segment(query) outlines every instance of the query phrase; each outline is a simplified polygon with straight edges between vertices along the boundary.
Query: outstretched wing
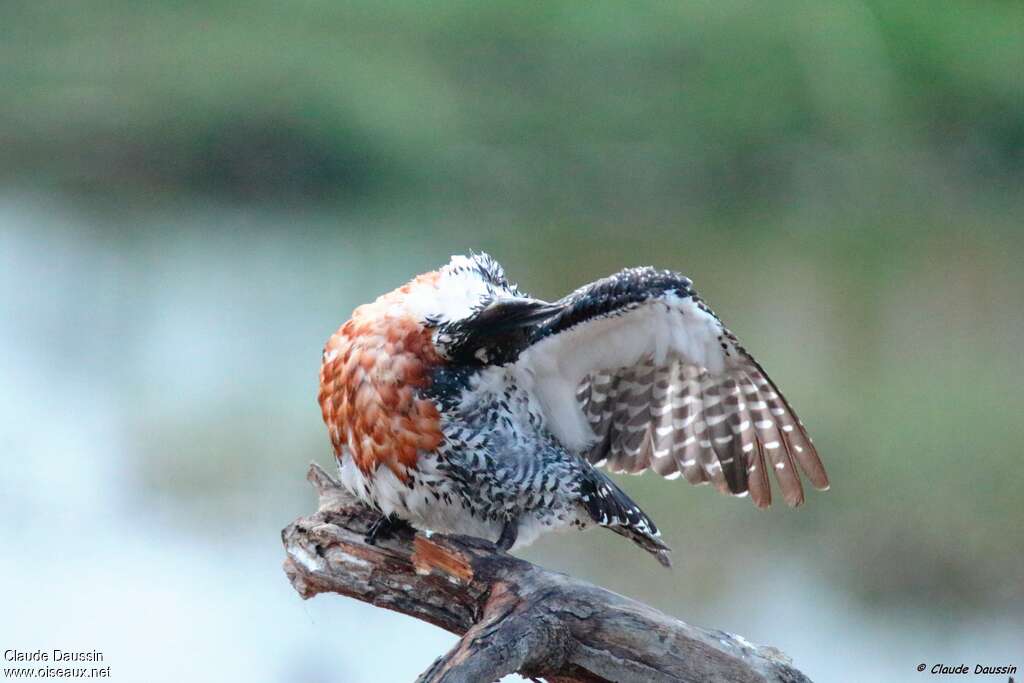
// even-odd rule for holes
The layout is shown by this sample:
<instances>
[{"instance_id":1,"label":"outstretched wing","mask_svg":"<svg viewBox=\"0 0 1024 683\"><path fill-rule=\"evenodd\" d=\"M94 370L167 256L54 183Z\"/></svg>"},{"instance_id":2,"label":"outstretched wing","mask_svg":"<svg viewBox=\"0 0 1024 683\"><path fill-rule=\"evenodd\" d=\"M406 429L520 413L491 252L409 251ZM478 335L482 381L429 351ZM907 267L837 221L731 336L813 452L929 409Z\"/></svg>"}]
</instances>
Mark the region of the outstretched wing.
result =
<instances>
[{"instance_id":1,"label":"outstretched wing","mask_svg":"<svg viewBox=\"0 0 1024 683\"><path fill-rule=\"evenodd\" d=\"M580 289L554 305L557 312L535 331L531 345L520 354L515 367L532 384L545 410L550 430L569 447L582 451L593 464L606 464L611 471L638 473L648 468L667 478L685 477L692 484L712 483L722 492L749 496L761 508L771 503L768 469L772 470L786 502L793 507L805 500L799 470L820 490L828 487L828 478L810 439L794 411L767 374L695 292L689 279L671 272L640 268L626 270Z\"/></svg>"}]
</instances>

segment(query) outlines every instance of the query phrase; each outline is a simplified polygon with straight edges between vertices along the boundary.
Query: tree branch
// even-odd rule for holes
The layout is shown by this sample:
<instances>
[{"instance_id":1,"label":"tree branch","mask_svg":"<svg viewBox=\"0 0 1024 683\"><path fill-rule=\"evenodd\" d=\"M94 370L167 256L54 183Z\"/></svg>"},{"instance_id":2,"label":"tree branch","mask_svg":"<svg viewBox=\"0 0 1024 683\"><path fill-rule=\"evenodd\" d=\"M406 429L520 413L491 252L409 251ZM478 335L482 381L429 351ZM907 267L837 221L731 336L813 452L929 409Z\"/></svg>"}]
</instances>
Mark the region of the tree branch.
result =
<instances>
[{"instance_id":1,"label":"tree branch","mask_svg":"<svg viewBox=\"0 0 1024 683\"><path fill-rule=\"evenodd\" d=\"M419 677L420 683L473 683L494 681L511 672L559 683L608 681L771 683L809 683L809 679L790 665L790 659L774 648L755 645L737 635L692 626L640 603L563 574L552 572L497 550L492 543L469 537L403 532L372 547L363 538L377 514L354 500L319 465L311 464L307 476L321 497L318 513L298 519L281 532L287 556L283 567L294 588L305 599L327 592L338 593L418 618L461 636L461 640Z\"/></svg>"}]
</instances>

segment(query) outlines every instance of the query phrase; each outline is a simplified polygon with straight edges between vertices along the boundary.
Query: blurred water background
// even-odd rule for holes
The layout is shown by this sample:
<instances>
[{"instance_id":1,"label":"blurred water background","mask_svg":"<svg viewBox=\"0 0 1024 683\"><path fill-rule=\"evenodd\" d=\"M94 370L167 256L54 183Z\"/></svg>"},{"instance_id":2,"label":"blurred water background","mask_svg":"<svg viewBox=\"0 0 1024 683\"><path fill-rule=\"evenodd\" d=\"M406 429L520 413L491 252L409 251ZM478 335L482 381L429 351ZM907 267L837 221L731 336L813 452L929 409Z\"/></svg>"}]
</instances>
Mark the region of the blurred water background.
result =
<instances>
[{"instance_id":1,"label":"blurred water background","mask_svg":"<svg viewBox=\"0 0 1024 683\"><path fill-rule=\"evenodd\" d=\"M611 533L572 534L541 540L522 555L658 606L681 618L779 647L816 681L904 681L920 662L1024 664L1024 562L1021 390L1024 276L1024 4L1007 2L541 3L158 2L5 1L0 6L0 553L0 647L102 649L117 681L410 681L455 639L417 621L340 598L301 602L281 572L280 528L315 505L303 475L308 461L332 461L314 394L322 344L355 306L471 248L491 252L527 292L550 299L629 264L681 269L781 384L815 437L834 484L798 510L756 511L751 504L652 477L625 477L623 484L663 528L677 563L670 573Z\"/></svg>"}]
</instances>

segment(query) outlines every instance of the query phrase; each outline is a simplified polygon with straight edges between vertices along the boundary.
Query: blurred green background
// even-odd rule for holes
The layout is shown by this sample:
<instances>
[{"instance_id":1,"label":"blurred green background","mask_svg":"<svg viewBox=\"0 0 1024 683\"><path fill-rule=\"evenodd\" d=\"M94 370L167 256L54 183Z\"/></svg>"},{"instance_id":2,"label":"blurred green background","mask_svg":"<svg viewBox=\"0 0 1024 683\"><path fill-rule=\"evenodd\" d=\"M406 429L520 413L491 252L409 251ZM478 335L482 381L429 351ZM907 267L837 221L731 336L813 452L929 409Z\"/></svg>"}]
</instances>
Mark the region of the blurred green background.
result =
<instances>
[{"instance_id":1,"label":"blurred green background","mask_svg":"<svg viewBox=\"0 0 1024 683\"><path fill-rule=\"evenodd\" d=\"M1024 334L1024 4L1017 2L742 2L640 3L180 2L8 0L0 4L0 438L5 454L0 487L0 592L14 617L0 624L0 642L24 649L80 646L108 651L114 678L126 680L409 681L453 640L407 618L338 599L300 603L280 572L279 528L314 505L303 477L308 460L332 460L315 399L321 344L357 305L469 249L491 252L527 292L550 299L625 266L648 264L684 271L782 386L816 439L834 486L797 511L755 508L679 482L626 477L623 484L663 528L677 560L670 574L611 533L574 534L542 540L523 555L652 603L679 617L781 647L815 680L907 680L919 662L1024 664L1024 554L1020 337ZM391 656L396 638L409 656Z\"/></svg>"}]
</instances>

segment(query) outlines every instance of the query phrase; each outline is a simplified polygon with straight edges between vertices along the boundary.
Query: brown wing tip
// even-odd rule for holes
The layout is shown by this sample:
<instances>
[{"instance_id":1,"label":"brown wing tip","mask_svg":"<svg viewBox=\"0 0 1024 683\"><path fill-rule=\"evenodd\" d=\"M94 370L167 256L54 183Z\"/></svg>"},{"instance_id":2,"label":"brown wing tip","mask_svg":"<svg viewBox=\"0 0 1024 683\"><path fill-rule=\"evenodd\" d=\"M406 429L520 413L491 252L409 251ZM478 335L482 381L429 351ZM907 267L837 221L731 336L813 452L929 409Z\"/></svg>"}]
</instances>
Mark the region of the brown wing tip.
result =
<instances>
[{"instance_id":1,"label":"brown wing tip","mask_svg":"<svg viewBox=\"0 0 1024 683\"><path fill-rule=\"evenodd\" d=\"M823 492L830 490L831 486L823 468L819 470L821 476L819 477L808 474L808 478L813 486L815 490ZM806 502L805 496L802 487L799 491L795 492L799 495L792 496L792 501L790 496L786 495L786 501L792 507L798 507Z\"/></svg>"},{"instance_id":2,"label":"brown wing tip","mask_svg":"<svg viewBox=\"0 0 1024 683\"><path fill-rule=\"evenodd\" d=\"M826 473L822 464L819 459L818 463L818 467L810 470L811 471L805 470L809 480L816 490L825 491L830 490L830 481Z\"/></svg>"},{"instance_id":3,"label":"brown wing tip","mask_svg":"<svg viewBox=\"0 0 1024 683\"><path fill-rule=\"evenodd\" d=\"M808 448L802 452L798 451L793 454L801 470L816 490L828 490L830 486L829 478L821 461L816 449L807 436L807 444Z\"/></svg>"},{"instance_id":4,"label":"brown wing tip","mask_svg":"<svg viewBox=\"0 0 1024 683\"><path fill-rule=\"evenodd\" d=\"M654 556L661 565L668 569L672 569L672 563L669 550L663 549L653 553Z\"/></svg>"},{"instance_id":5,"label":"brown wing tip","mask_svg":"<svg viewBox=\"0 0 1024 683\"><path fill-rule=\"evenodd\" d=\"M813 487L819 491L828 491L831 487L830 481L819 459L817 469L813 471L804 470Z\"/></svg>"}]
</instances>

